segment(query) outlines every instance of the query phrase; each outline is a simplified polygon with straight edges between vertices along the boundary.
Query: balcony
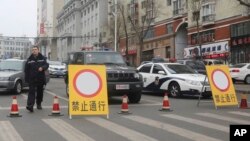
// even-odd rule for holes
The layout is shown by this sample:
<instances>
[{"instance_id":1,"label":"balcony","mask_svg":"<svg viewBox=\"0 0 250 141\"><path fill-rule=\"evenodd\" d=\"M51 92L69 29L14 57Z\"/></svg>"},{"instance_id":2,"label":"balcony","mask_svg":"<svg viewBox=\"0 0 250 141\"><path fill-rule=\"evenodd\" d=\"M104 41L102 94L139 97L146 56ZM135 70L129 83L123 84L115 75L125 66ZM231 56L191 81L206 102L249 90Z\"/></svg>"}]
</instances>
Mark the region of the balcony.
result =
<instances>
[{"instance_id":1,"label":"balcony","mask_svg":"<svg viewBox=\"0 0 250 141\"><path fill-rule=\"evenodd\" d=\"M182 8L174 9L173 12L173 17L175 18L182 17L185 11L183 7Z\"/></svg>"},{"instance_id":2,"label":"balcony","mask_svg":"<svg viewBox=\"0 0 250 141\"><path fill-rule=\"evenodd\" d=\"M202 16L202 25L205 26L211 25L215 24L215 14L210 14L208 15Z\"/></svg>"},{"instance_id":3,"label":"balcony","mask_svg":"<svg viewBox=\"0 0 250 141\"><path fill-rule=\"evenodd\" d=\"M217 1L215 0L202 0L202 5L204 5L214 3Z\"/></svg>"}]
</instances>

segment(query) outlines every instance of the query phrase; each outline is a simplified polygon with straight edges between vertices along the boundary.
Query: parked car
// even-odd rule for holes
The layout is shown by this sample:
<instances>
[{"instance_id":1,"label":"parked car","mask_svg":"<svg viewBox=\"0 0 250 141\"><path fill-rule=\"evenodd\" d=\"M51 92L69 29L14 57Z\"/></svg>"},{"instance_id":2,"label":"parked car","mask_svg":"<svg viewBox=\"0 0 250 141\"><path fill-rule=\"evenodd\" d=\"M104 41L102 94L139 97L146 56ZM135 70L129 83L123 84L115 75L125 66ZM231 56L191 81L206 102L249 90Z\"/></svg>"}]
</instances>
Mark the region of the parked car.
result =
<instances>
[{"instance_id":1,"label":"parked car","mask_svg":"<svg viewBox=\"0 0 250 141\"><path fill-rule=\"evenodd\" d=\"M68 65L82 65L80 66L89 65L106 65L107 83L108 97L115 96L119 96L127 94L130 103L136 103L140 102L141 97L142 85L142 78L136 70L136 68L128 66L127 65L124 60L121 54L117 52L109 51L83 51L79 52L74 52L68 53ZM66 87L66 91L67 95L69 95L68 86L68 74L66 74L65 79Z\"/></svg>"},{"instance_id":2,"label":"parked car","mask_svg":"<svg viewBox=\"0 0 250 141\"><path fill-rule=\"evenodd\" d=\"M238 81L243 81L247 84L250 84L250 63L239 63L241 64L237 64L230 66L230 72L233 82Z\"/></svg>"},{"instance_id":3,"label":"parked car","mask_svg":"<svg viewBox=\"0 0 250 141\"><path fill-rule=\"evenodd\" d=\"M3 90L8 91L12 91L16 93L16 94L20 94L22 91L23 87L28 87L28 83L25 82L25 75L24 71L26 60L12 59L5 59L7 60L2 60L0 63L0 89ZM48 71L45 72L46 78L46 82L48 83L50 78L48 74Z\"/></svg>"},{"instance_id":4,"label":"parked car","mask_svg":"<svg viewBox=\"0 0 250 141\"><path fill-rule=\"evenodd\" d=\"M164 92L168 91L171 97L179 97L184 94L199 95L201 91L202 92L202 96L205 97L209 97L211 96L211 92L210 87L208 80L205 75L195 73L195 71L189 67L185 65L177 63L148 63L138 67L137 69L142 76L143 78L143 90L146 91L160 92Z\"/></svg>"},{"instance_id":5,"label":"parked car","mask_svg":"<svg viewBox=\"0 0 250 141\"><path fill-rule=\"evenodd\" d=\"M66 73L66 64L59 61L52 61L48 60L47 62L49 63L49 69L48 67L49 73L52 77L53 76L57 77L64 76Z\"/></svg>"},{"instance_id":6,"label":"parked car","mask_svg":"<svg viewBox=\"0 0 250 141\"><path fill-rule=\"evenodd\" d=\"M225 63L221 60L213 59L204 59L203 61L205 65L222 65Z\"/></svg>"},{"instance_id":7,"label":"parked car","mask_svg":"<svg viewBox=\"0 0 250 141\"><path fill-rule=\"evenodd\" d=\"M203 62L204 61L198 60L178 60L175 62L186 65L190 67L198 73L202 74L206 74L206 70L205 65Z\"/></svg>"}]
</instances>

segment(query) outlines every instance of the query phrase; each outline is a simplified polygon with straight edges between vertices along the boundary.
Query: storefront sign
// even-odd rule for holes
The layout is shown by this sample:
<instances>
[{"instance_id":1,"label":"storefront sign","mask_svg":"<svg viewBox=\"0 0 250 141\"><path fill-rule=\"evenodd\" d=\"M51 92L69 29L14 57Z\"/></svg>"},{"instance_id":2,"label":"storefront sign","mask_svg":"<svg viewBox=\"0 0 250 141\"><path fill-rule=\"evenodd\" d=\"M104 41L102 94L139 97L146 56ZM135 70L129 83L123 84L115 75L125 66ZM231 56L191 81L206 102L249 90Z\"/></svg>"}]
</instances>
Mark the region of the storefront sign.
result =
<instances>
[{"instance_id":1,"label":"storefront sign","mask_svg":"<svg viewBox=\"0 0 250 141\"><path fill-rule=\"evenodd\" d=\"M233 37L231 39L231 46L234 47L242 45L245 45L250 44L250 35L245 35L247 36Z\"/></svg>"},{"instance_id":2,"label":"storefront sign","mask_svg":"<svg viewBox=\"0 0 250 141\"><path fill-rule=\"evenodd\" d=\"M224 54L225 56L225 53L229 52L228 41L223 41L225 42L220 42L212 44L202 45L201 48L203 57L204 56L206 56L218 54ZM193 57L197 55L200 55L200 51L199 46L194 46L196 47L192 47L184 48L184 58L189 58Z\"/></svg>"}]
</instances>

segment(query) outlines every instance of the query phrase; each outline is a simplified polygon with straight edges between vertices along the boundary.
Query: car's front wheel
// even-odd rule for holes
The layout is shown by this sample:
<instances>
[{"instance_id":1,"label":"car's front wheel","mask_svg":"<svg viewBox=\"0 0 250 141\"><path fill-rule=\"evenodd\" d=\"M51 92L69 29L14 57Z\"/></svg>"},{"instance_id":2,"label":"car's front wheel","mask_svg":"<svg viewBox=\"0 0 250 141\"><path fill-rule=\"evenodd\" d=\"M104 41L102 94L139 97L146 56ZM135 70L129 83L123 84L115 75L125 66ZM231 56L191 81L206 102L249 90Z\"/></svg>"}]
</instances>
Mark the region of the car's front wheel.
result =
<instances>
[{"instance_id":1,"label":"car's front wheel","mask_svg":"<svg viewBox=\"0 0 250 141\"><path fill-rule=\"evenodd\" d=\"M181 96L181 92L179 84L177 82L174 82L170 83L170 84L168 88L169 93L171 97L180 97Z\"/></svg>"},{"instance_id":2,"label":"car's front wheel","mask_svg":"<svg viewBox=\"0 0 250 141\"><path fill-rule=\"evenodd\" d=\"M129 102L132 103L139 103L141 98L141 92L133 92L135 93L130 93L128 96Z\"/></svg>"},{"instance_id":3,"label":"car's front wheel","mask_svg":"<svg viewBox=\"0 0 250 141\"><path fill-rule=\"evenodd\" d=\"M15 85L14 90L14 91L16 94L20 94L22 91L22 82L19 80L18 80Z\"/></svg>"},{"instance_id":4,"label":"car's front wheel","mask_svg":"<svg viewBox=\"0 0 250 141\"><path fill-rule=\"evenodd\" d=\"M245 84L250 84L250 75L248 75L246 76L244 82L245 80Z\"/></svg>"}]
</instances>

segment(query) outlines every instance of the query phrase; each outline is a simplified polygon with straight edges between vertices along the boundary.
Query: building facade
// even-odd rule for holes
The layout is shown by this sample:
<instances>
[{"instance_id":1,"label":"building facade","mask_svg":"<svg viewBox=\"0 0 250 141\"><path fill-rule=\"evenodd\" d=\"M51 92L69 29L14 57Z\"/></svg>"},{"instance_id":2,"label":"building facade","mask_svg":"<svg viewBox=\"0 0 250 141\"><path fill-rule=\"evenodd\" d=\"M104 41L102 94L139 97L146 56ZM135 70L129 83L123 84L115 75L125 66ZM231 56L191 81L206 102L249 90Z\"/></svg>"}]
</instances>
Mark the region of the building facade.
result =
<instances>
[{"instance_id":1,"label":"building facade","mask_svg":"<svg viewBox=\"0 0 250 141\"><path fill-rule=\"evenodd\" d=\"M173 59L182 59L183 57L184 48L187 47L188 42L187 41L187 28L188 24L187 17L187 4L186 0L159 0L155 1L149 0L132 0L127 2L128 10L130 11L130 15L132 15L132 19L142 25L144 16L145 16L149 19L153 18L153 22L145 27L146 32L143 44L141 61L148 61L155 57L160 57L165 58L170 60ZM133 31L134 29L130 27L131 32L130 33L128 53L130 63L134 65L139 65L140 62L135 61L137 57L138 51L138 41L137 37L133 36L134 35ZM121 45L121 52L125 55L126 48L124 48L125 44L125 37L121 42L120 47ZM146 31L147 27L149 31Z\"/></svg>"},{"instance_id":2,"label":"building facade","mask_svg":"<svg viewBox=\"0 0 250 141\"><path fill-rule=\"evenodd\" d=\"M57 16L58 23L57 28L58 30L59 40L57 40L58 46L58 56L59 60L67 60L67 53L71 51L77 51L87 49L98 50L103 47L101 45L106 42L107 35L106 26L108 22L108 0L68 0L63 7L63 8Z\"/></svg>"},{"instance_id":3,"label":"building facade","mask_svg":"<svg viewBox=\"0 0 250 141\"><path fill-rule=\"evenodd\" d=\"M39 44L41 53L49 59L52 60L57 60L57 51L58 53L57 46L57 37L58 35L56 25L57 25L57 21L56 17L58 13L62 8L64 4L64 1L60 0L37 0L37 14L38 12L37 19L37 33L38 37L37 44Z\"/></svg>"},{"instance_id":4,"label":"building facade","mask_svg":"<svg viewBox=\"0 0 250 141\"><path fill-rule=\"evenodd\" d=\"M216 59L220 59L225 61L225 63L230 63L232 64L244 62L249 62L249 50L247 46L249 46L248 38L249 36L249 9L241 5L240 5L238 1L230 0L201 0L200 11L200 17L198 23L198 27L193 17L193 10L189 11L188 16L188 47L184 49L184 58L193 58L197 56L202 56L202 58Z\"/></svg>"},{"instance_id":5,"label":"building facade","mask_svg":"<svg viewBox=\"0 0 250 141\"><path fill-rule=\"evenodd\" d=\"M11 37L13 38L7 37L3 37L5 36L0 35L0 58L3 59L14 58L27 59L29 57L30 53L31 41L24 37L25 38L17 38Z\"/></svg>"}]
</instances>

